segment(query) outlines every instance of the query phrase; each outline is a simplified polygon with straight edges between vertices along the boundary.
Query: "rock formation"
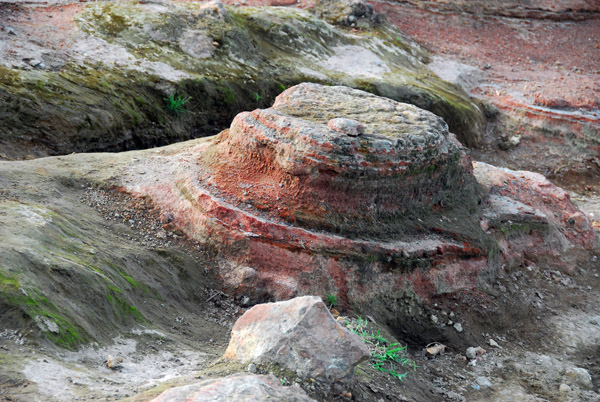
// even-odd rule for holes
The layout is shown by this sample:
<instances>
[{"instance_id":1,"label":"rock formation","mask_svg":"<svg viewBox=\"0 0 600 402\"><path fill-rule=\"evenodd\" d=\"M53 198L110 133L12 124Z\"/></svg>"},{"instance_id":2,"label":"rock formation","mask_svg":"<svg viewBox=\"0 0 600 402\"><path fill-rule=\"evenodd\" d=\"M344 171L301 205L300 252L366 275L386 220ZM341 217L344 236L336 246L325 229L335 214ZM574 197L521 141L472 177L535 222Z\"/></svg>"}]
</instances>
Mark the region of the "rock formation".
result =
<instances>
[{"instance_id":1,"label":"rock formation","mask_svg":"<svg viewBox=\"0 0 600 402\"><path fill-rule=\"evenodd\" d=\"M600 44L595 38L600 37L600 5L597 1L575 0L546 1L488 0L449 1L441 0L402 0L374 3L376 12L385 14L389 22L437 54L429 67L440 77L463 87L468 93L494 106L486 109L490 124L478 147L472 148L471 157L493 165L542 173L554 183L589 200L576 203L595 217L596 225L600 226L598 201L600 166L600 71L596 60Z\"/></svg>"},{"instance_id":2,"label":"rock formation","mask_svg":"<svg viewBox=\"0 0 600 402\"><path fill-rule=\"evenodd\" d=\"M504 17L523 18L560 20L581 20L598 18L600 14L600 5L586 0L534 0L530 1L510 0L460 0L456 1L438 0L395 0L400 3L407 3L422 8L427 8L432 9L438 12L446 12L450 11L468 13L479 15L504 16Z\"/></svg>"},{"instance_id":3,"label":"rock formation","mask_svg":"<svg viewBox=\"0 0 600 402\"><path fill-rule=\"evenodd\" d=\"M349 88L303 83L282 93L271 108L242 113L221 135L149 150L115 154L82 154L28 161L0 162L0 310L5 328L19 328L22 333L0 332L11 360L1 368L13 378L35 366L39 395L54 396L57 390L43 376L57 359L22 358L20 342L28 335L50 350L57 347L74 349L88 342L110 343L115 334L140 334L149 347L173 345L171 351L179 353L177 339L192 339L209 353L223 353L232 318L241 311L239 305L213 310L229 294L245 306L309 294L334 297L340 310L363 315L408 343L422 346L442 339L449 348L475 346L481 317L493 322L505 313L511 326L530 324L527 309L554 290L527 289L515 275L514 292L497 283L520 269L550 280L546 286L567 286L571 280L559 271L574 275L594 264L597 236L588 218L571 204L568 194L535 173L508 170L470 161L442 120L429 112ZM63 369L64 394L73 399L92 389L98 376ZM246 368L240 364L228 362L206 373L211 377L225 377ZM363 383L357 388L338 390L379 400L382 390ZM100 395L122 395L142 386L101 385ZM445 301L460 318L429 315ZM203 384L176 391L177 395L207 393L213 385ZM482 304L496 291L510 299L503 305ZM122 362L124 370L143 366L134 352ZM159 367L172 373L182 370L169 356ZM322 394L305 381L302 385L313 398ZM526 290L534 295L518 305L513 302ZM255 382L260 390L269 379L259 377ZM505 354L511 341L499 338ZM557 320L548 311L549 323L554 329ZM81 374L78 384L65 381ZM480 308L468 321L470 308ZM377 374L366 373L368 382Z\"/></svg>"},{"instance_id":4,"label":"rock formation","mask_svg":"<svg viewBox=\"0 0 600 402\"><path fill-rule=\"evenodd\" d=\"M147 174L140 176L133 171L123 180L125 190L150 198L159 209L173 213L173 224L189 236L220 251L219 273L229 291L257 302L265 298L287 299L302 294L337 294L342 304L358 309L368 305L371 313L396 321L403 314L414 315L419 303L442 293L474 288L497 270L503 261L521 261L527 250L519 245L535 243L537 260L550 256L558 266L578 257L575 250L592 248L597 240L590 222L569 203L568 196L540 177L508 171L477 163L474 168L441 119L417 108L347 88L302 84L282 93L271 109L242 113L234 121L230 129L173 159L141 162ZM564 219L555 219L555 211L566 210ZM504 174L508 178L500 183L493 181ZM524 188L531 188L529 197L522 196ZM412 300L405 306L398 300Z\"/></svg>"}]
</instances>

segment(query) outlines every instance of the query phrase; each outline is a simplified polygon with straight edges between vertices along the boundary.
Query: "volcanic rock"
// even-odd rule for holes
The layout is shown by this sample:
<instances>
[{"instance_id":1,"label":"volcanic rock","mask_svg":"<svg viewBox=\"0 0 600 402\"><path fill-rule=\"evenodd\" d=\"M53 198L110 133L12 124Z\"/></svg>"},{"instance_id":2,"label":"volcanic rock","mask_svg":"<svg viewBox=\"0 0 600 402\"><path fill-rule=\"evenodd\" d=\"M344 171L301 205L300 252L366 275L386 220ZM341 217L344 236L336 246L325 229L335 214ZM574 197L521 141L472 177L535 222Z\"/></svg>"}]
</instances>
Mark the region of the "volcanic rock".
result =
<instances>
[{"instance_id":1,"label":"volcanic rock","mask_svg":"<svg viewBox=\"0 0 600 402\"><path fill-rule=\"evenodd\" d=\"M246 364L250 362L268 364L275 364L296 372L300 377L317 379L329 382L348 379L352 376L355 366L370 357L368 349L360 338L340 325L331 315L320 298L313 296L305 296L282 302L262 304L255 306L244 314L234 325L230 342L224 357Z\"/></svg>"},{"instance_id":2,"label":"volcanic rock","mask_svg":"<svg viewBox=\"0 0 600 402\"><path fill-rule=\"evenodd\" d=\"M300 388L296 386L282 386L277 378L272 375L237 374L228 377L206 380L193 384L172 388L165 391L152 401L157 402L225 402L229 401L244 402L277 402L281 401L292 402L310 402L315 401Z\"/></svg>"},{"instance_id":3,"label":"volcanic rock","mask_svg":"<svg viewBox=\"0 0 600 402\"><path fill-rule=\"evenodd\" d=\"M40 335L73 349L82 342L106 339L115 330L149 320L154 323L165 321L162 302L148 300L137 284L144 283L163 299L187 300L208 277L216 276L224 291L249 305L268 300L289 299L299 295L336 295L339 309L351 308L398 329L407 327L429 301L442 295L475 290L496 277L503 264L532 264L568 270L589 259L598 239L587 218L571 204L567 194L538 175L501 169L481 163L472 164L439 118L417 108L350 89L306 84L286 90L271 109L240 114L230 129L217 136L150 150L118 154L90 154L17 162L0 162L0 273L5 284L0 290L6 310L3 318L21 323L28 320ZM145 214L113 198L120 190L150 210L151 223L142 238L143 249L135 241ZM332 119L354 120L363 127L361 135L352 136L328 127ZM201 270L195 256L163 248L177 239L189 241L202 256ZM174 317L191 313L197 302L174 306ZM83 315L72 300L79 300L83 293L90 307ZM107 185L114 189L107 193L93 189ZM437 332L445 330L427 320Z\"/></svg>"}]
</instances>

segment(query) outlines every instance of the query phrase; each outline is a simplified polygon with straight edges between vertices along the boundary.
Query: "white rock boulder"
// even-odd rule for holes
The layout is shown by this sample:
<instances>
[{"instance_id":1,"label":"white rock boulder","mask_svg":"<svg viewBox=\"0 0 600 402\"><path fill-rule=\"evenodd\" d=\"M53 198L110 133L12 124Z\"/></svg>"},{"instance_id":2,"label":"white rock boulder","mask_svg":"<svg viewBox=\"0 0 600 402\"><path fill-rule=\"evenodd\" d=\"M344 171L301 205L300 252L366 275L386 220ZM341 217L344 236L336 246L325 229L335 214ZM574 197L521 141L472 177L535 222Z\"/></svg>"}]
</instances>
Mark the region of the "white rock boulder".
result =
<instances>
[{"instance_id":1,"label":"white rock boulder","mask_svg":"<svg viewBox=\"0 0 600 402\"><path fill-rule=\"evenodd\" d=\"M234 325L230 342L224 356L225 358L243 363L275 364L295 372L302 378L313 378L323 381L331 382L351 378L356 365L370 357L370 353L360 338L340 325L331 315L325 305L319 297L311 296L304 296L287 301L257 305L245 313Z\"/></svg>"}]
</instances>

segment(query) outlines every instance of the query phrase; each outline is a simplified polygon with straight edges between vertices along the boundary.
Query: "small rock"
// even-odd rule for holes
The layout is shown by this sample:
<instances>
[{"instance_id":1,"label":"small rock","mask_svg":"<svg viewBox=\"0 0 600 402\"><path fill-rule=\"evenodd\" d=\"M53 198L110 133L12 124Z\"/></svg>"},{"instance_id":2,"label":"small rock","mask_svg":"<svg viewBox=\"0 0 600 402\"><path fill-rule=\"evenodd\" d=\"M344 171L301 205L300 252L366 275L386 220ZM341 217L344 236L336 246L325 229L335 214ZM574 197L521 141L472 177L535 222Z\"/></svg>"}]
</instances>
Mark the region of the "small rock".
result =
<instances>
[{"instance_id":1,"label":"small rock","mask_svg":"<svg viewBox=\"0 0 600 402\"><path fill-rule=\"evenodd\" d=\"M571 391L571 387L569 385L562 383L559 387L559 392L563 393L567 393Z\"/></svg>"},{"instance_id":2,"label":"small rock","mask_svg":"<svg viewBox=\"0 0 600 402\"><path fill-rule=\"evenodd\" d=\"M492 387L492 384L489 379L483 376L480 376L475 380L478 385L484 388Z\"/></svg>"},{"instance_id":3,"label":"small rock","mask_svg":"<svg viewBox=\"0 0 600 402\"><path fill-rule=\"evenodd\" d=\"M7 34L11 35L15 35L16 36L17 34L15 30L11 27L5 27L5 32L6 30Z\"/></svg>"},{"instance_id":4,"label":"small rock","mask_svg":"<svg viewBox=\"0 0 600 402\"><path fill-rule=\"evenodd\" d=\"M596 316L589 319L589 323L593 324L594 325L599 325L600 327L600 316Z\"/></svg>"},{"instance_id":5,"label":"small rock","mask_svg":"<svg viewBox=\"0 0 600 402\"><path fill-rule=\"evenodd\" d=\"M485 349L484 349L480 347L469 347L466 352L466 354L467 358L472 359L476 359L477 356L480 356L486 353Z\"/></svg>"},{"instance_id":6,"label":"small rock","mask_svg":"<svg viewBox=\"0 0 600 402\"><path fill-rule=\"evenodd\" d=\"M455 330L460 333L463 332L463 328L461 324L459 323L455 323L454 326Z\"/></svg>"},{"instance_id":7,"label":"small rock","mask_svg":"<svg viewBox=\"0 0 600 402\"><path fill-rule=\"evenodd\" d=\"M575 383L587 389L593 389L592 379L590 373L586 369L577 367L569 369L564 374L571 379Z\"/></svg>"},{"instance_id":8,"label":"small rock","mask_svg":"<svg viewBox=\"0 0 600 402\"><path fill-rule=\"evenodd\" d=\"M247 370L252 373L257 373L257 366L253 363L252 363L248 365Z\"/></svg>"},{"instance_id":9,"label":"small rock","mask_svg":"<svg viewBox=\"0 0 600 402\"><path fill-rule=\"evenodd\" d=\"M438 343L436 343L431 346L426 348L426 351L428 355L433 356L440 354L441 354L445 351L446 347L445 345Z\"/></svg>"},{"instance_id":10,"label":"small rock","mask_svg":"<svg viewBox=\"0 0 600 402\"><path fill-rule=\"evenodd\" d=\"M431 315L431 317L430 318L432 323L437 324L438 324L439 320L439 318L435 315Z\"/></svg>"},{"instance_id":11,"label":"small rock","mask_svg":"<svg viewBox=\"0 0 600 402\"><path fill-rule=\"evenodd\" d=\"M500 348L500 346L494 339L490 339L488 341L490 346L492 346L490 347Z\"/></svg>"},{"instance_id":12,"label":"small rock","mask_svg":"<svg viewBox=\"0 0 600 402\"><path fill-rule=\"evenodd\" d=\"M349 136L354 137L364 134L365 128L363 124L355 120L346 118L335 118L328 121L328 128L334 131L342 132Z\"/></svg>"},{"instance_id":13,"label":"small rock","mask_svg":"<svg viewBox=\"0 0 600 402\"><path fill-rule=\"evenodd\" d=\"M486 70L487 70L491 68L491 66L489 64L485 63L483 67L485 71Z\"/></svg>"},{"instance_id":14,"label":"small rock","mask_svg":"<svg viewBox=\"0 0 600 402\"><path fill-rule=\"evenodd\" d=\"M521 140L521 136L519 135L514 135L509 138L508 141L512 146L518 146Z\"/></svg>"}]
</instances>

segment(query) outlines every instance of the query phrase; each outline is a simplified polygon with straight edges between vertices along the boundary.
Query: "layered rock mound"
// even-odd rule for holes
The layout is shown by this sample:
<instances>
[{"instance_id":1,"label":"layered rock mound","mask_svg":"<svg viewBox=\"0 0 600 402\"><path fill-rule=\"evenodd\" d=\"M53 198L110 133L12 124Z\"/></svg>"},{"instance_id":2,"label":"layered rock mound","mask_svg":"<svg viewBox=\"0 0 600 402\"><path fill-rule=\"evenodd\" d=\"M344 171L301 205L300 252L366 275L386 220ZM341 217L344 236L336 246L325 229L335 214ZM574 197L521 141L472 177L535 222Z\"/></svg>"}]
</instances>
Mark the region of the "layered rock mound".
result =
<instances>
[{"instance_id":1,"label":"layered rock mound","mask_svg":"<svg viewBox=\"0 0 600 402\"><path fill-rule=\"evenodd\" d=\"M201 284L215 275L226 291L248 304L303 295L334 296L339 308L349 307L397 330L420 334L431 322L411 322L407 317L420 317L421 307L455 292L475 293L500 271L534 264L545 268L573 270L599 242L588 218L570 203L568 194L537 174L500 169L481 163L471 164L437 117L413 107L345 88L306 84L286 90L271 109L241 114L230 129L217 136L151 150L118 154L83 154L29 161L0 163L0 280L0 301L6 323L30 321L29 326L61 346L73 348L83 342L106 339L112 331L145 321L173 325L161 306L164 299L174 300L173 313L194 312L210 296L202 294ZM135 196L141 210L126 208L108 192L92 190L109 185ZM190 239L199 256L161 248L159 239L182 239ZM132 238L133 234L115 220L141 228L148 208L152 229L144 234L141 248ZM112 227L91 206L102 212L112 203L119 208L118 214L109 213ZM443 335L427 331L425 344ZM151 300L142 284L158 297ZM80 304L89 306L82 315Z\"/></svg>"},{"instance_id":2,"label":"layered rock mound","mask_svg":"<svg viewBox=\"0 0 600 402\"><path fill-rule=\"evenodd\" d=\"M352 236L386 238L407 231L407 220L415 220L433 210L459 204L473 208L477 206L476 191L470 166L460 146L442 119L425 110L345 87L329 87L313 84L301 84L279 96L271 109L240 113L232 123L231 129L223 133L203 159L215 170L212 188L223 197L252 205L277 220L305 228L322 230Z\"/></svg>"}]
</instances>

